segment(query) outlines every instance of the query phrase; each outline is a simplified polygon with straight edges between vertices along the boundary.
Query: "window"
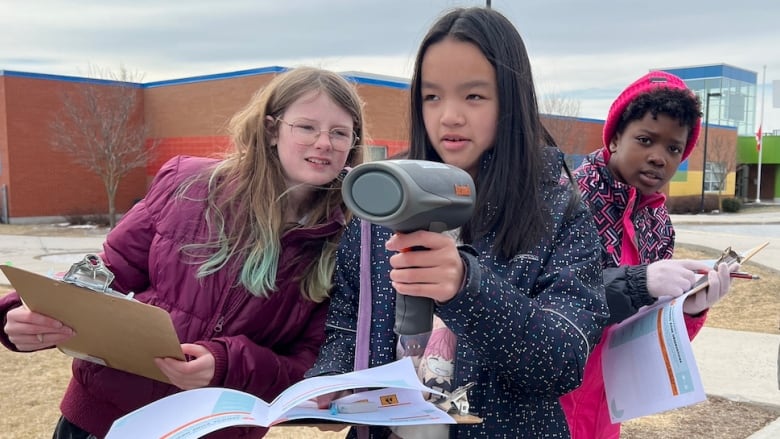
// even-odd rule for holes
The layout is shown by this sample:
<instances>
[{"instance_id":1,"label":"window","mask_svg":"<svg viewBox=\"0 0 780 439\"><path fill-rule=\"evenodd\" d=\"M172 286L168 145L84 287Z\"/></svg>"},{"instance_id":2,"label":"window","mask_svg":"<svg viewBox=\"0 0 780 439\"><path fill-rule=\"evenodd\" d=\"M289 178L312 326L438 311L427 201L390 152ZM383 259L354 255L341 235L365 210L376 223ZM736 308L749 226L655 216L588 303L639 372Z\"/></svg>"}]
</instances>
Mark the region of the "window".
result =
<instances>
[{"instance_id":1,"label":"window","mask_svg":"<svg viewBox=\"0 0 780 439\"><path fill-rule=\"evenodd\" d=\"M368 162L371 161L383 160L383 159L387 158L387 147L383 145L364 145L364 161Z\"/></svg>"},{"instance_id":2,"label":"window","mask_svg":"<svg viewBox=\"0 0 780 439\"><path fill-rule=\"evenodd\" d=\"M727 170L726 164L721 162L706 162L704 188L706 192L718 192L724 190Z\"/></svg>"}]
</instances>

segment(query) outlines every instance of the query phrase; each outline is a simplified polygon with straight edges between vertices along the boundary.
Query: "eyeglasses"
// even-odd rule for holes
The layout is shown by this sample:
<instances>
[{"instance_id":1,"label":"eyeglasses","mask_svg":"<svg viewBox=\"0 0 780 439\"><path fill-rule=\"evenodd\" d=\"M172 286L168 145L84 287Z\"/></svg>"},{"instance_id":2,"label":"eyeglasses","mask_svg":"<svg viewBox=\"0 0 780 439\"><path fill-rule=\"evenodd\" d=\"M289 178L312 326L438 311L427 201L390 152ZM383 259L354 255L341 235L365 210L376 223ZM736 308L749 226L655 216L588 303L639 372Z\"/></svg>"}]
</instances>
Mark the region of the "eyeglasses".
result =
<instances>
[{"instance_id":1,"label":"eyeglasses","mask_svg":"<svg viewBox=\"0 0 780 439\"><path fill-rule=\"evenodd\" d=\"M319 139L320 135L324 132L328 133L329 140L333 149L342 152L347 151L353 148L359 139L355 132L346 128L335 128L328 130L320 130L310 122L298 121L291 123L277 117L278 121L282 122L290 127L293 140L298 143L307 146L311 146Z\"/></svg>"}]
</instances>

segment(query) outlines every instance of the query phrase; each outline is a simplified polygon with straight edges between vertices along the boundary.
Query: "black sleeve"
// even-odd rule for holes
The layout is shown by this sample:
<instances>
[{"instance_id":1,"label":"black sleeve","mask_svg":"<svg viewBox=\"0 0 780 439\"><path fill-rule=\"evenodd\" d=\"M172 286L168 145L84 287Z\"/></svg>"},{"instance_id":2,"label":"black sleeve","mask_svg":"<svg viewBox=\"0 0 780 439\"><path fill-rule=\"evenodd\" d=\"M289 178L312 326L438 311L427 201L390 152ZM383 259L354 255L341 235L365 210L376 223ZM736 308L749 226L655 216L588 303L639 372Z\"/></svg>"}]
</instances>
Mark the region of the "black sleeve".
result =
<instances>
[{"instance_id":1,"label":"black sleeve","mask_svg":"<svg viewBox=\"0 0 780 439\"><path fill-rule=\"evenodd\" d=\"M613 268L608 268L603 271L603 275L607 302L610 314L608 324L618 323L634 314L643 306L654 303L656 299L650 295L647 289L647 264L632 266L624 266Z\"/></svg>"}]
</instances>

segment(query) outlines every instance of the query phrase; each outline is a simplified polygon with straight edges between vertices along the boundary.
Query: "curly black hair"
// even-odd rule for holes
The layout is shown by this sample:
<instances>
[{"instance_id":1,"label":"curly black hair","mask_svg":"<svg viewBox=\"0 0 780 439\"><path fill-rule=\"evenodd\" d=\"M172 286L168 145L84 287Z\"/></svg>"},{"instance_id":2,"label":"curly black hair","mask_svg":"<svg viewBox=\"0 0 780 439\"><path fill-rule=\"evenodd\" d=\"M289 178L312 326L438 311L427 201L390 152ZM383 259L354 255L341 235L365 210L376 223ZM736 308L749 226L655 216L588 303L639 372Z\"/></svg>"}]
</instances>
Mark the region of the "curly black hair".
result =
<instances>
[{"instance_id":1,"label":"curly black hair","mask_svg":"<svg viewBox=\"0 0 780 439\"><path fill-rule=\"evenodd\" d=\"M638 96L630 102L621 116L616 127L615 133L622 133L628 124L633 121L642 119L649 111L655 120L659 114L663 114L678 121L681 127L686 125L689 129L689 141L694 132L693 128L702 115L700 98L688 90L659 87Z\"/></svg>"}]
</instances>

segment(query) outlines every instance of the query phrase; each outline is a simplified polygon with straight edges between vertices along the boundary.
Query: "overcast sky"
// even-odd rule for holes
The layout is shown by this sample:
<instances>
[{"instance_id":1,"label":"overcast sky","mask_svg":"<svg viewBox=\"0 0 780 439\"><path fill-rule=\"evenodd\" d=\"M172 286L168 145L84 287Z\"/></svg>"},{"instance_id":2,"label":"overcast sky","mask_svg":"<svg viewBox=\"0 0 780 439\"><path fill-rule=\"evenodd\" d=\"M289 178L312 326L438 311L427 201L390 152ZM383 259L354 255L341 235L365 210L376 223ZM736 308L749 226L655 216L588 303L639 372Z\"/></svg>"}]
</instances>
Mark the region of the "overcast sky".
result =
<instances>
[{"instance_id":1,"label":"overcast sky","mask_svg":"<svg viewBox=\"0 0 780 439\"><path fill-rule=\"evenodd\" d=\"M461 5L485 5L485 1L445 0L231 0L93 0L0 0L0 70L82 76L93 66L117 71L120 65L143 76L142 83L273 66L291 67L309 64L341 71L358 71L408 78L417 46L429 27L442 10ZM650 69L725 63L757 73L757 126L760 122L762 94L765 98L763 131L780 130L780 109L773 109L771 82L780 79L780 0L660 0L650 1L618 0L492 0L492 7L511 18L526 42L540 94L554 93L581 101L580 116L604 119L610 103L627 84ZM763 95L764 65L768 90Z\"/></svg>"}]
</instances>

